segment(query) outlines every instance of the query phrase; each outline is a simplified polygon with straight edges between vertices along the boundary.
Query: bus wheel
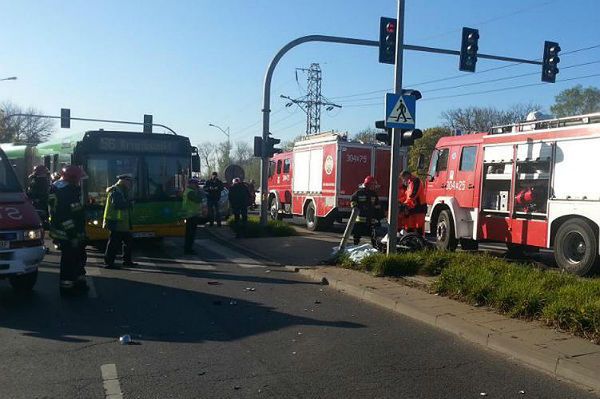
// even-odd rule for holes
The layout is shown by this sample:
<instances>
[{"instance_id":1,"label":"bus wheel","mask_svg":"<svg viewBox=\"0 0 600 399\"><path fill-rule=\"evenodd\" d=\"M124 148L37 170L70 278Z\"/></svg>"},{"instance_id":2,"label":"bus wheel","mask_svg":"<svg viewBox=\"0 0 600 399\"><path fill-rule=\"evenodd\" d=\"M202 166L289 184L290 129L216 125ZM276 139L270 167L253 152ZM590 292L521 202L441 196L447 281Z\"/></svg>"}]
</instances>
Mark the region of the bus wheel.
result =
<instances>
[{"instance_id":1,"label":"bus wheel","mask_svg":"<svg viewBox=\"0 0 600 399\"><path fill-rule=\"evenodd\" d=\"M38 271L37 270L33 272L9 277L9 281L11 285L16 291L23 292L27 292L31 291L36 283L38 275Z\"/></svg>"},{"instance_id":2,"label":"bus wheel","mask_svg":"<svg viewBox=\"0 0 600 399\"><path fill-rule=\"evenodd\" d=\"M598 251L598 244L595 232L589 224L584 220L575 218L568 221L561 225L556 234L554 253L557 264L563 270L581 276L588 275L595 267L597 263Z\"/></svg>"},{"instance_id":3,"label":"bus wheel","mask_svg":"<svg viewBox=\"0 0 600 399\"><path fill-rule=\"evenodd\" d=\"M456 238L453 222L448 210L442 210L439 214L437 219L436 228L436 245L438 249L443 250L453 251L456 249L458 242Z\"/></svg>"},{"instance_id":4,"label":"bus wheel","mask_svg":"<svg viewBox=\"0 0 600 399\"><path fill-rule=\"evenodd\" d=\"M319 226L319 218L317 217L316 208L313 201L310 201L307 206L305 215L306 221L306 225L307 229L311 231L315 231L318 230Z\"/></svg>"}]
</instances>

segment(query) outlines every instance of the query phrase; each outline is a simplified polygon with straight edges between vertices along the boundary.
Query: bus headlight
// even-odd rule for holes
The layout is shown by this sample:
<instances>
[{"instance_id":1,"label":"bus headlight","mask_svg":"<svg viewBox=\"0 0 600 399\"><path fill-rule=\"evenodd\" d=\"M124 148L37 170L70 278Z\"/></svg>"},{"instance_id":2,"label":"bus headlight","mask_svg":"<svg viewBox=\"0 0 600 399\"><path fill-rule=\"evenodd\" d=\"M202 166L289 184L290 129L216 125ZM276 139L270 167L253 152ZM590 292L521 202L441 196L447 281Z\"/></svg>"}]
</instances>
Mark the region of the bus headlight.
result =
<instances>
[{"instance_id":1,"label":"bus headlight","mask_svg":"<svg viewBox=\"0 0 600 399\"><path fill-rule=\"evenodd\" d=\"M26 230L24 233L24 240L41 240L43 236L43 232L42 229L36 229L32 230Z\"/></svg>"},{"instance_id":2,"label":"bus headlight","mask_svg":"<svg viewBox=\"0 0 600 399\"><path fill-rule=\"evenodd\" d=\"M93 220L92 224L96 226L100 223L99 222L98 220Z\"/></svg>"}]
</instances>

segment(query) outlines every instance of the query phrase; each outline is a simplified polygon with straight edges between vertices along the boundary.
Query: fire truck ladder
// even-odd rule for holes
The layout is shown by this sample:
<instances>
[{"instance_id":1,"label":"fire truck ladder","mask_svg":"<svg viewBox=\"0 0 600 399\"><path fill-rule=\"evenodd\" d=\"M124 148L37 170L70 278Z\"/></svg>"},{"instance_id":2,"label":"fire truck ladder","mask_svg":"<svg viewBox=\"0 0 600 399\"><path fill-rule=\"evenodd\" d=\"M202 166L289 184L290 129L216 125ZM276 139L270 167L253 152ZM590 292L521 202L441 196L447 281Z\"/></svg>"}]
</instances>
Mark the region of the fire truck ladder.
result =
<instances>
[{"instance_id":1,"label":"fire truck ladder","mask_svg":"<svg viewBox=\"0 0 600 399\"><path fill-rule=\"evenodd\" d=\"M547 129L564 127L596 123L600 123L600 113L592 113L583 115L560 118L543 120L525 121L513 124L493 127L490 133L493 134L518 133L535 130Z\"/></svg>"}]
</instances>

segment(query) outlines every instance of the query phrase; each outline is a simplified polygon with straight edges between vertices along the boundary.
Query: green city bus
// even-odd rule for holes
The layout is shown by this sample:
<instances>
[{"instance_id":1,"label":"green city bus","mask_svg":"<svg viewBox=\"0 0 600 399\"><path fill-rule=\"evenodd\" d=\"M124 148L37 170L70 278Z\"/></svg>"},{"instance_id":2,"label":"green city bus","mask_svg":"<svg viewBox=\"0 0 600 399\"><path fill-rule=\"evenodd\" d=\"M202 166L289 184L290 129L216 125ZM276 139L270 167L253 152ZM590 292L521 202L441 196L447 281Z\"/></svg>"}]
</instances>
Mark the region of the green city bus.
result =
<instances>
[{"instance_id":1,"label":"green city bus","mask_svg":"<svg viewBox=\"0 0 600 399\"><path fill-rule=\"evenodd\" d=\"M106 189L115 183L117 174L132 173L135 178L132 190L134 204L132 216L133 234L136 238L147 237L184 236L185 226L181 216L182 193L188 178L199 171L199 159L196 148L191 146L189 139L183 136L164 134L98 130L86 132L82 139L74 146L72 154L73 164L82 166L89 177L83 182L83 196L87 222L86 232L90 241L105 241L108 237L108 231L102 228L103 211L107 197Z\"/></svg>"}]
</instances>

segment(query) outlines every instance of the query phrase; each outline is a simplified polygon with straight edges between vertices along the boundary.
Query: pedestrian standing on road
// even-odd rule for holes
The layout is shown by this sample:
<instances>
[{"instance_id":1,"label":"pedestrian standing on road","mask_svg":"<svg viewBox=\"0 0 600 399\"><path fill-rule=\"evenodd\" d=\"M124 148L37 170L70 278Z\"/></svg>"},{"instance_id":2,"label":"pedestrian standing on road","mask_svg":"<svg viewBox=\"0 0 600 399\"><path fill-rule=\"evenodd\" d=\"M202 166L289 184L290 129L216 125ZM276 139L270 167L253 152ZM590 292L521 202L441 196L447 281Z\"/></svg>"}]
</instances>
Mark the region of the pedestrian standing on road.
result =
<instances>
[{"instance_id":1,"label":"pedestrian standing on road","mask_svg":"<svg viewBox=\"0 0 600 399\"><path fill-rule=\"evenodd\" d=\"M117 268L114 263L118 251L122 246L123 256L123 266L129 267L138 265L132 261L132 236L131 232L132 226L131 217L133 201L131 191L133 182L133 178L132 174L122 174L117 177L117 183L107 188L107 196L104 213L103 227L111 231L104 258L105 268L110 269Z\"/></svg>"},{"instance_id":2,"label":"pedestrian standing on road","mask_svg":"<svg viewBox=\"0 0 600 399\"><path fill-rule=\"evenodd\" d=\"M222 226L221 225L220 206L221 194L224 188L222 181L218 177L217 172L213 172L211 178L205 184L204 189L207 193L207 201L208 211L209 225L213 226L216 221L218 227Z\"/></svg>"},{"instance_id":3,"label":"pedestrian standing on road","mask_svg":"<svg viewBox=\"0 0 600 399\"><path fill-rule=\"evenodd\" d=\"M251 197L250 198L250 207L252 207L254 209L256 206L256 187L255 182L252 178L248 183L248 189L250 193Z\"/></svg>"},{"instance_id":4,"label":"pedestrian standing on road","mask_svg":"<svg viewBox=\"0 0 600 399\"><path fill-rule=\"evenodd\" d=\"M229 200L236 224L241 223L236 233L236 237L240 238L240 230L245 231L248 218L248 207L250 204L250 195L248 187L239 177L232 180L232 185L229 191Z\"/></svg>"},{"instance_id":5,"label":"pedestrian standing on road","mask_svg":"<svg viewBox=\"0 0 600 399\"><path fill-rule=\"evenodd\" d=\"M26 194L31 201L38 214L42 220L44 228L48 229L49 216L48 203L50 188L50 171L43 165L37 165L34 169L31 175L30 174Z\"/></svg>"},{"instance_id":6,"label":"pedestrian standing on road","mask_svg":"<svg viewBox=\"0 0 600 399\"><path fill-rule=\"evenodd\" d=\"M382 217L382 212L378 197L375 191L377 184L376 179L372 176L367 176L363 183L355 193L351 196L351 206L358 209L359 213L353 228L354 245L358 245L362 236L371 236L372 219L378 219Z\"/></svg>"},{"instance_id":7,"label":"pedestrian standing on road","mask_svg":"<svg viewBox=\"0 0 600 399\"><path fill-rule=\"evenodd\" d=\"M191 255L196 253L193 248L199 217L200 208L202 201L202 196L199 187L199 179L193 178L188 180L188 184L183 194L182 207L184 213L186 226L184 246L184 253Z\"/></svg>"},{"instance_id":8,"label":"pedestrian standing on road","mask_svg":"<svg viewBox=\"0 0 600 399\"><path fill-rule=\"evenodd\" d=\"M50 229L50 236L58 242L61 254L60 263L60 276L59 289L62 294L79 293L86 292L88 288L85 276L85 216L81 200L81 180L87 177L84 171L78 166L71 165L64 168L60 179L52 185L48 198L51 216Z\"/></svg>"}]
</instances>

